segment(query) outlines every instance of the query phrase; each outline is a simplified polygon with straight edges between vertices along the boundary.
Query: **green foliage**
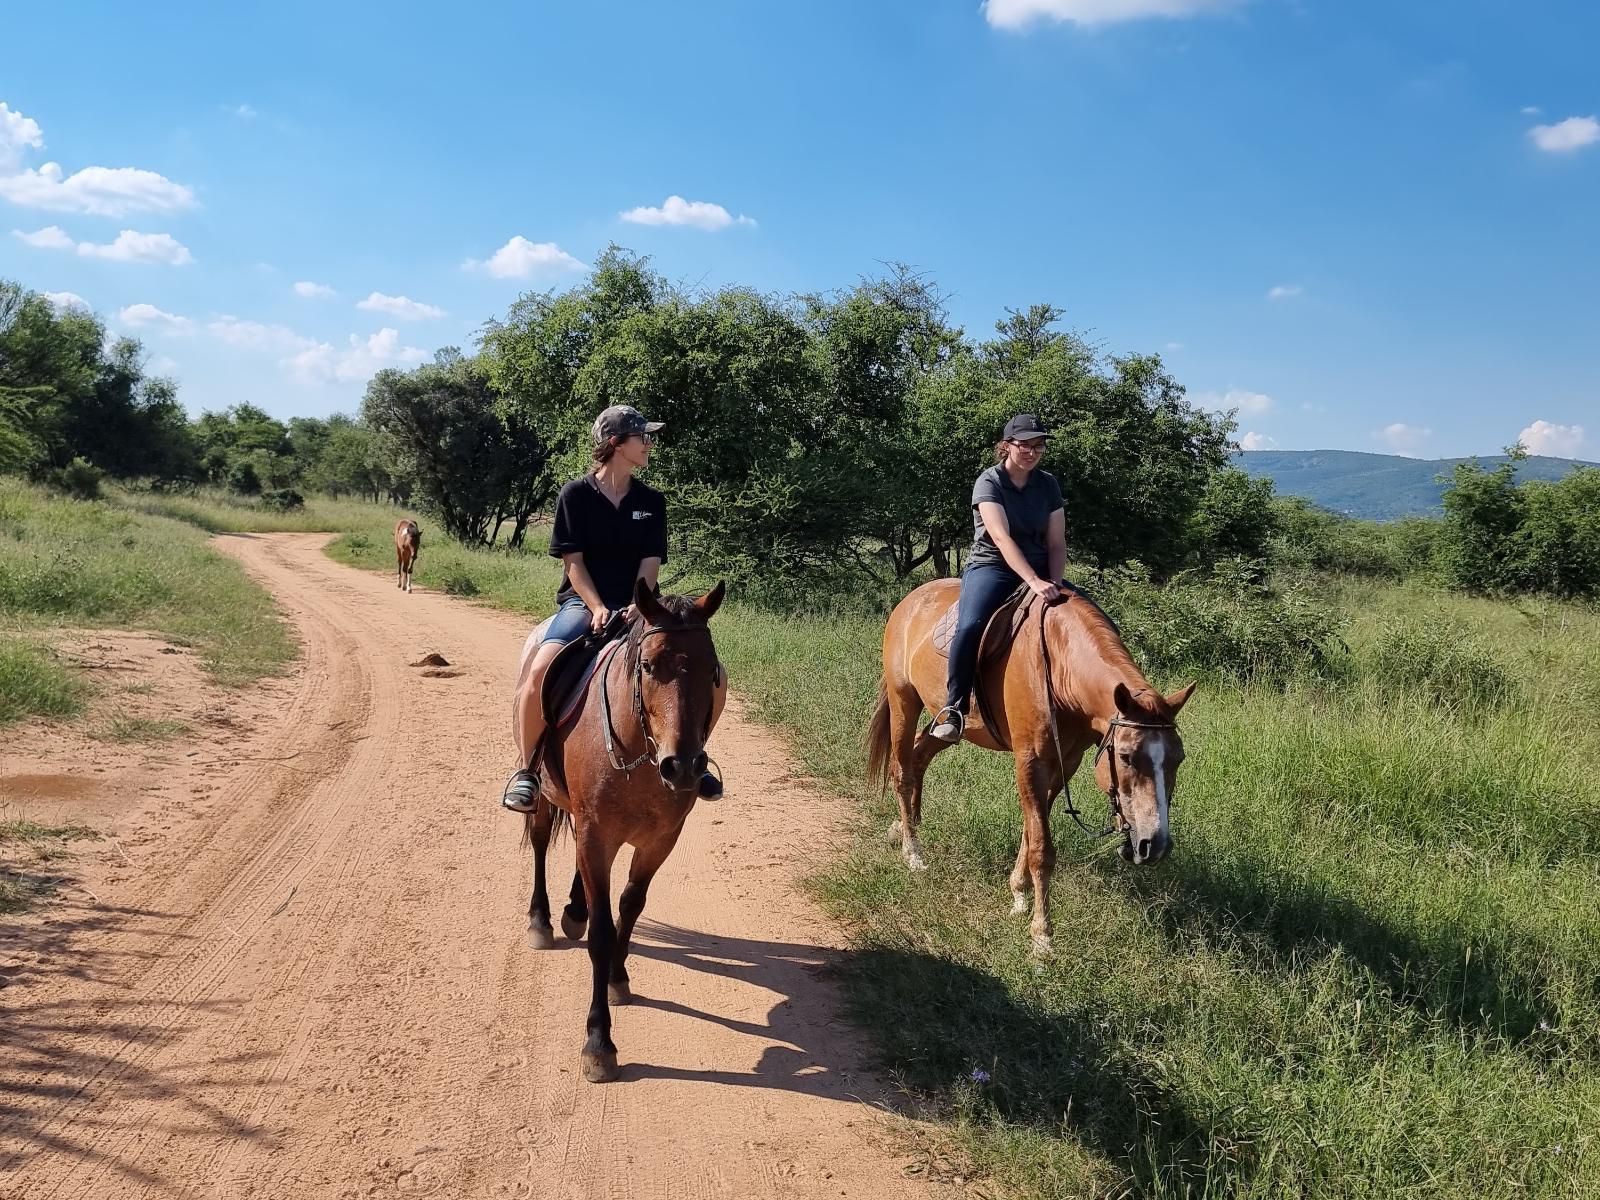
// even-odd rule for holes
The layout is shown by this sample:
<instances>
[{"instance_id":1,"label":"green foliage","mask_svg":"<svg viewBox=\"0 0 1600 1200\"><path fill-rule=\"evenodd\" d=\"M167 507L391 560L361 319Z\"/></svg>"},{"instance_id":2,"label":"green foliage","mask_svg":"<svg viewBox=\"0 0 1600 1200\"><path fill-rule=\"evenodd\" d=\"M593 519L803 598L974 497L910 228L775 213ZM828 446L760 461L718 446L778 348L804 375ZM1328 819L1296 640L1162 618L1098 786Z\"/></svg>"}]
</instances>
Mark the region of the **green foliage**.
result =
<instances>
[{"instance_id":1,"label":"green foliage","mask_svg":"<svg viewBox=\"0 0 1600 1200\"><path fill-rule=\"evenodd\" d=\"M1213 573L1185 572L1158 588L1146 568L1134 563L1107 572L1096 592L1109 615L1116 621L1137 662L1160 674L1197 673L1280 685L1301 674L1331 675L1343 669L1335 613L1299 582L1279 592L1265 582L1260 563L1235 558L1217 564Z\"/></svg>"},{"instance_id":2,"label":"green foliage","mask_svg":"<svg viewBox=\"0 0 1600 1200\"><path fill-rule=\"evenodd\" d=\"M83 500L99 499L101 484L107 473L80 456L74 458L63 467L50 469L43 474L44 481L48 486L73 498Z\"/></svg>"},{"instance_id":3,"label":"green foliage","mask_svg":"<svg viewBox=\"0 0 1600 1200\"><path fill-rule=\"evenodd\" d=\"M1440 619L1413 618L1399 620L1386 627L1370 649L1366 670L1383 684L1418 692L1433 702L1464 705L1488 705L1505 702L1516 688L1510 671L1469 629Z\"/></svg>"},{"instance_id":4,"label":"green foliage","mask_svg":"<svg viewBox=\"0 0 1600 1200\"><path fill-rule=\"evenodd\" d=\"M1580 468L1557 482L1535 481L1519 485L1515 479L1516 464L1526 457L1520 446L1508 450L1509 460L1490 471L1474 460L1457 466L1444 500L1446 515L1439 553L1444 573L1451 584L1468 592L1493 593L1536 591L1569 597L1600 597L1600 468Z\"/></svg>"},{"instance_id":5,"label":"green foliage","mask_svg":"<svg viewBox=\"0 0 1600 1200\"><path fill-rule=\"evenodd\" d=\"M44 650L30 641L0 634L0 725L30 716L60 717L73 715L81 710L86 688Z\"/></svg>"},{"instance_id":6,"label":"green foliage","mask_svg":"<svg viewBox=\"0 0 1600 1200\"><path fill-rule=\"evenodd\" d=\"M300 493L292 489L277 489L261 493L260 500L262 507L268 511L284 513L302 511L305 506L304 498Z\"/></svg>"},{"instance_id":7,"label":"green foliage","mask_svg":"<svg viewBox=\"0 0 1600 1200\"><path fill-rule=\"evenodd\" d=\"M401 454L404 473L413 478L427 505L451 537L468 545L493 544L505 522L511 522L510 545L520 545L533 513L551 496L547 441L523 415L514 411L501 418L487 363L448 349L440 351L435 361L409 372L382 370L369 383L363 405L364 421Z\"/></svg>"}]
</instances>

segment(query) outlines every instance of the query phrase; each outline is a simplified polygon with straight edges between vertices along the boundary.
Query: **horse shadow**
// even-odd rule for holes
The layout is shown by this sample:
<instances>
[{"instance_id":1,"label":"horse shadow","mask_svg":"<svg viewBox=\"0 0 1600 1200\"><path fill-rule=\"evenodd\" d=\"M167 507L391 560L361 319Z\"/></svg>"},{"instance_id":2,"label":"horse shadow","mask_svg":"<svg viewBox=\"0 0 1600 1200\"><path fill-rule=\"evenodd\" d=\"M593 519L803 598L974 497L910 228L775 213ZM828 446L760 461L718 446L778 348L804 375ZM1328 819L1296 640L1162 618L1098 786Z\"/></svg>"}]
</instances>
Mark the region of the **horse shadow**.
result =
<instances>
[{"instance_id":1,"label":"horse shadow","mask_svg":"<svg viewBox=\"0 0 1600 1200\"><path fill-rule=\"evenodd\" d=\"M1048 1013L1013 993L1000 978L951 959L910 948L827 949L808 944L735 938L641 920L631 954L691 970L755 983L778 994L763 1024L681 1004L669 996L635 996L633 1004L719 1025L768 1042L752 1071L698 1070L636 1062L623 1065L621 1081L668 1078L786 1091L869 1104L905 1116L953 1116L981 1111L1052 1138L1071 1137L1141 1189L1211 1178L1242 1163L1220 1164L1211 1129L1172 1092L1115 1046L1107 1026L1089 1013ZM841 1007L853 1028L836 1020Z\"/></svg>"}]
</instances>

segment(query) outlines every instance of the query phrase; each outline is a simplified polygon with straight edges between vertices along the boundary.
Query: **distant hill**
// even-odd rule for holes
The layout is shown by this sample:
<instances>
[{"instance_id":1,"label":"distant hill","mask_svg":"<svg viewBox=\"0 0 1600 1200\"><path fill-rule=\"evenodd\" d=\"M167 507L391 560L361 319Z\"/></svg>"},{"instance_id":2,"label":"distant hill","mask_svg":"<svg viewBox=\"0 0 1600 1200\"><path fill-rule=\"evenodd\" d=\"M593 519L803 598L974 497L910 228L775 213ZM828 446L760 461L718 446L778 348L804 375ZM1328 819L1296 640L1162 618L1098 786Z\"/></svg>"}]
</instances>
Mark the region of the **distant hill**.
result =
<instances>
[{"instance_id":1,"label":"distant hill","mask_svg":"<svg viewBox=\"0 0 1600 1200\"><path fill-rule=\"evenodd\" d=\"M1379 520L1439 514L1445 485L1435 481L1438 475L1448 476L1460 459L1423 460L1383 454L1335 450L1308 451L1246 451L1235 454L1235 461L1250 475L1271 478L1278 493L1299 496L1328 509L1354 517ZM1518 480L1557 480L1576 467L1600 465L1558 458L1535 456L1521 463ZM1491 469L1505 460L1503 456L1481 456L1480 461Z\"/></svg>"}]
</instances>

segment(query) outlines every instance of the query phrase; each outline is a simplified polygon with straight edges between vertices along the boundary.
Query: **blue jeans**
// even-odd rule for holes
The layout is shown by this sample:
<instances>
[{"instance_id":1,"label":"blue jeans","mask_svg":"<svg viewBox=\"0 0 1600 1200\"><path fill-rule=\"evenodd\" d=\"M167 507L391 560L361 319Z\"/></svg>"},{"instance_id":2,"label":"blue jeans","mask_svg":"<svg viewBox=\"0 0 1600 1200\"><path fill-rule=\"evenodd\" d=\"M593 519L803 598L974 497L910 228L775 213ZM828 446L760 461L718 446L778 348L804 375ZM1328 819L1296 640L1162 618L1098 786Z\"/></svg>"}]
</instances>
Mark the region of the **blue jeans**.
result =
<instances>
[{"instance_id":1,"label":"blue jeans","mask_svg":"<svg viewBox=\"0 0 1600 1200\"><path fill-rule=\"evenodd\" d=\"M1021 579L1009 567L998 564L987 564L967 568L962 577L957 621L948 652L948 674L947 705L966 714L976 674L978 653L983 632L989 619L1011 593L1021 586Z\"/></svg>"},{"instance_id":2,"label":"blue jeans","mask_svg":"<svg viewBox=\"0 0 1600 1200\"><path fill-rule=\"evenodd\" d=\"M587 634L591 628L592 616L584 601L578 597L572 597L562 604L546 631L540 645L555 642L565 645L572 642Z\"/></svg>"}]
</instances>

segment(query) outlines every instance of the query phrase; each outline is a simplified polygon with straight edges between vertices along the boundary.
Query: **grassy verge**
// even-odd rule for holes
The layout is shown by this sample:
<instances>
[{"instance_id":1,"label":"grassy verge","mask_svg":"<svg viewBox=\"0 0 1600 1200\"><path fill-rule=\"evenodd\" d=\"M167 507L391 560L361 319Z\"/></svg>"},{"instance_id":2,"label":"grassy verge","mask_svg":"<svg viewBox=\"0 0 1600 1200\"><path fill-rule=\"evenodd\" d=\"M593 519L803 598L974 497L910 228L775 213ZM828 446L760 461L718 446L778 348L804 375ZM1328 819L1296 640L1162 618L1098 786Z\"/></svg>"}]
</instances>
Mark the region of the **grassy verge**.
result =
<instances>
[{"instance_id":1,"label":"grassy verge","mask_svg":"<svg viewBox=\"0 0 1600 1200\"><path fill-rule=\"evenodd\" d=\"M94 831L82 825L46 826L28 820L0 820L0 916L20 912L56 893L62 881L61 873L51 865L71 856L68 846L72 841L99 837Z\"/></svg>"},{"instance_id":2,"label":"grassy verge","mask_svg":"<svg viewBox=\"0 0 1600 1200\"><path fill-rule=\"evenodd\" d=\"M941 757L930 774L924 832L932 870L912 877L879 837L890 806L863 786L860 741L876 683L880 622L872 618L773 616L731 603L717 622L718 648L758 715L783 729L811 772L862 804L859 833L818 876L819 895L853 933L843 976L855 1019L868 1031L884 1065L976 1164L1016 1196L1574 1198L1600 1195L1600 823L1600 737L1590 717L1600 699L1600 613L1570 606L1465 600L1419 586L1332 585L1350 655L1339 673L1268 687L1209 677L1183 719L1189 754L1175 798L1176 854L1166 865L1141 873L1105 855L1059 818L1055 958L1033 962L1022 923L1007 916L1005 881L1019 834L1010 760L965 747ZM548 610L556 569L541 553L473 552L426 542L417 582L537 615ZM355 521L330 552L347 562L388 572L389 512Z\"/></svg>"},{"instance_id":3,"label":"grassy verge","mask_svg":"<svg viewBox=\"0 0 1600 1200\"><path fill-rule=\"evenodd\" d=\"M156 630L176 643L197 648L208 670L221 682L238 685L277 671L295 655L294 645L269 596L235 563L208 547L204 533L176 521L124 510L109 503L86 503L58 498L13 479L0 479L0 721L31 714L67 716L82 703L84 688L38 647L61 627L112 627Z\"/></svg>"}]
</instances>

